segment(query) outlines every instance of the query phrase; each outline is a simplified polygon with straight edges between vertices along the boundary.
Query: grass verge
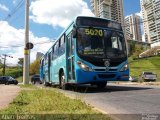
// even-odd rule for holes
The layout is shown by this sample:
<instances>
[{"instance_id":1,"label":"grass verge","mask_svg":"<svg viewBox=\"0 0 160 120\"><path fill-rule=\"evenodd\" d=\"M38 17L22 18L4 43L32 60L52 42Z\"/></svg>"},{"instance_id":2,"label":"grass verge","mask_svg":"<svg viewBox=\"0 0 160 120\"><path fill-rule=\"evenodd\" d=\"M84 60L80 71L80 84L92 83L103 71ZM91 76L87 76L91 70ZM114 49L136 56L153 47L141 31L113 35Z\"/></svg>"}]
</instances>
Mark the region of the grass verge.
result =
<instances>
[{"instance_id":1,"label":"grass verge","mask_svg":"<svg viewBox=\"0 0 160 120\"><path fill-rule=\"evenodd\" d=\"M22 83L23 81L23 76L19 76L21 77L17 77L16 80L18 80L19 83ZM29 76L29 82L31 80L31 76Z\"/></svg>"},{"instance_id":2,"label":"grass verge","mask_svg":"<svg viewBox=\"0 0 160 120\"><path fill-rule=\"evenodd\" d=\"M143 71L151 71L157 74L157 82L160 82L160 61L159 63L160 59L160 56L155 56L157 57L143 58L145 59L132 60L130 57L129 60L130 70L131 76L135 76L135 77L139 78L139 75L142 74Z\"/></svg>"},{"instance_id":3,"label":"grass verge","mask_svg":"<svg viewBox=\"0 0 160 120\"><path fill-rule=\"evenodd\" d=\"M23 82L23 76L21 76L15 79L18 80L19 83Z\"/></svg>"},{"instance_id":4,"label":"grass verge","mask_svg":"<svg viewBox=\"0 0 160 120\"><path fill-rule=\"evenodd\" d=\"M29 84L24 85L22 84L17 85L19 86L23 89L38 89L38 87L34 86L35 85Z\"/></svg>"},{"instance_id":5,"label":"grass verge","mask_svg":"<svg viewBox=\"0 0 160 120\"><path fill-rule=\"evenodd\" d=\"M71 99L65 96L61 93L55 90L51 89L45 89L35 88L37 89L27 90L22 90L18 96L13 101L9 106L7 109L1 110L0 111L1 114L9 114L28 115L32 115L32 118L39 120L40 118L40 120L49 119L47 120L61 119L65 118L65 120L75 119L86 120L98 120L96 119L105 120L111 120L111 118L107 117L108 116L102 114L97 111L93 110L91 106L86 105L85 103L78 99Z\"/></svg>"}]
</instances>

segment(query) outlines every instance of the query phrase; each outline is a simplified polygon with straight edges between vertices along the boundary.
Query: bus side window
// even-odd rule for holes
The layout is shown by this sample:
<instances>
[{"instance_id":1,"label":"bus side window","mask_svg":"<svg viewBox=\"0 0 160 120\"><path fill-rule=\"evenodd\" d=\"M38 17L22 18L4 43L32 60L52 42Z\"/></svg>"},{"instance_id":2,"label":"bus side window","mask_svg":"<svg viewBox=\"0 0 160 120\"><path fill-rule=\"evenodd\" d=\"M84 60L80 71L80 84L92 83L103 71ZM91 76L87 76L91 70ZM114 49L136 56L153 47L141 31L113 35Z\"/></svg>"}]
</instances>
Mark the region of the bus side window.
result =
<instances>
[{"instance_id":1,"label":"bus side window","mask_svg":"<svg viewBox=\"0 0 160 120\"><path fill-rule=\"evenodd\" d=\"M65 42L64 35L60 38L59 42L60 40L59 47L59 56L64 54L65 52Z\"/></svg>"},{"instance_id":2,"label":"bus side window","mask_svg":"<svg viewBox=\"0 0 160 120\"><path fill-rule=\"evenodd\" d=\"M41 62L41 66L44 66L44 59L42 59Z\"/></svg>"},{"instance_id":3,"label":"bus side window","mask_svg":"<svg viewBox=\"0 0 160 120\"><path fill-rule=\"evenodd\" d=\"M44 60L45 66L48 62L48 54L46 54L44 58Z\"/></svg>"},{"instance_id":4,"label":"bus side window","mask_svg":"<svg viewBox=\"0 0 160 120\"><path fill-rule=\"evenodd\" d=\"M72 46L71 50L71 54L74 54L74 43L73 34L71 32L71 46Z\"/></svg>"},{"instance_id":5,"label":"bus side window","mask_svg":"<svg viewBox=\"0 0 160 120\"><path fill-rule=\"evenodd\" d=\"M58 41L55 45L54 50L54 57L55 55L54 59L56 59L58 56L58 50L59 46Z\"/></svg>"},{"instance_id":6,"label":"bus side window","mask_svg":"<svg viewBox=\"0 0 160 120\"><path fill-rule=\"evenodd\" d=\"M54 45L52 48L52 60L54 60Z\"/></svg>"},{"instance_id":7,"label":"bus side window","mask_svg":"<svg viewBox=\"0 0 160 120\"><path fill-rule=\"evenodd\" d=\"M67 37L68 45L67 43L68 53L67 55L70 56L71 54L70 44L71 38L70 33Z\"/></svg>"}]
</instances>

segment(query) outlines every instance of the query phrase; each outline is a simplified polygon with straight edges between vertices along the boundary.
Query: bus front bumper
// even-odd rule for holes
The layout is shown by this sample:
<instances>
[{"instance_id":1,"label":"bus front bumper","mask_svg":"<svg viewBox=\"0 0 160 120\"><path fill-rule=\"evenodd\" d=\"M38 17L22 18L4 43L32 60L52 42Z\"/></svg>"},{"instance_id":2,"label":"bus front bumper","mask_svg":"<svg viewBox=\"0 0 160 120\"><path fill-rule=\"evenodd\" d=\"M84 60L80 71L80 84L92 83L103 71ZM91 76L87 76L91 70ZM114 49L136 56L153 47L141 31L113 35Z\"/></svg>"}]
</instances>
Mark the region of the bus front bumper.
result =
<instances>
[{"instance_id":1,"label":"bus front bumper","mask_svg":"<svg viewBox=\"0 0 160 120\"><path fill-rule=\"evenodd\" d=\"M76 72L76 83L78 84L82 84L93 83L105 81L128 81L129 79L129 70L127 70L123 72L87 72L80 69L77 69Z\"/></svg>"}]
</instances>

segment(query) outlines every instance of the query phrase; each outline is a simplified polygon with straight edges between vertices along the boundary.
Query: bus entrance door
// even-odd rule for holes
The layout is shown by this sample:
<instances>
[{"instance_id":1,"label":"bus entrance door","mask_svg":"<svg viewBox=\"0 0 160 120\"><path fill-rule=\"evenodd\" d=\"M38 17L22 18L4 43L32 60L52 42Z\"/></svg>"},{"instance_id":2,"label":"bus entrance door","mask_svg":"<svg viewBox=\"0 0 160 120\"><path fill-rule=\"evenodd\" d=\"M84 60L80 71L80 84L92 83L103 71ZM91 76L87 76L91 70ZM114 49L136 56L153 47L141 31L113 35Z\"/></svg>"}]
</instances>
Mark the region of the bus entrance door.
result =
<instances>
[{"instance_id":1,"label":"bus entrance door","mask_svg":"<svg viewBox=\"0 0 160 120\"><path fill-rule=\"evenodd\" d=\"M74 65L74 42L72 38L72 33L70 33L67 37L67 54L68 52L67 57L67 64L68 68L67 72L68 80L75 80Z\"/></svg>"}]
</instances>

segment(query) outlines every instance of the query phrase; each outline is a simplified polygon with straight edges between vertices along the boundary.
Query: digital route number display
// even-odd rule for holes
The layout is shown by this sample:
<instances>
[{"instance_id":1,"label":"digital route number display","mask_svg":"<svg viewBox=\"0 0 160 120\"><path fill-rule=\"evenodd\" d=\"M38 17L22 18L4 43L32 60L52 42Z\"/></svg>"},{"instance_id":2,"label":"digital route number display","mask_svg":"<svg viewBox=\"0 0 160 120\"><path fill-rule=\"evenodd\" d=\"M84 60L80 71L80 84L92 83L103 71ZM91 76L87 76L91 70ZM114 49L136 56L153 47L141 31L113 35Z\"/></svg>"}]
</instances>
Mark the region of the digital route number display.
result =
<instances>
[{"instance_id":1,"label":"digital route number display","mask_svg":"<svg viewBox=\"0 0 160 120\"><path fill-rule=\"evenodd\" d=\"M103 35L103 30L96 29L92 29L86 28L85 30L85 34L91 36L97 36L102 37Z\"/></svg>"}]
</instances>

